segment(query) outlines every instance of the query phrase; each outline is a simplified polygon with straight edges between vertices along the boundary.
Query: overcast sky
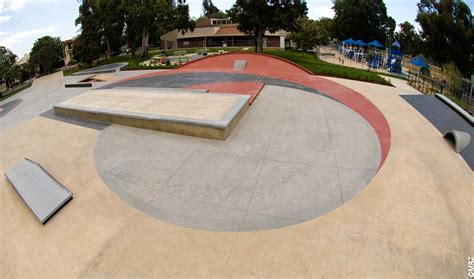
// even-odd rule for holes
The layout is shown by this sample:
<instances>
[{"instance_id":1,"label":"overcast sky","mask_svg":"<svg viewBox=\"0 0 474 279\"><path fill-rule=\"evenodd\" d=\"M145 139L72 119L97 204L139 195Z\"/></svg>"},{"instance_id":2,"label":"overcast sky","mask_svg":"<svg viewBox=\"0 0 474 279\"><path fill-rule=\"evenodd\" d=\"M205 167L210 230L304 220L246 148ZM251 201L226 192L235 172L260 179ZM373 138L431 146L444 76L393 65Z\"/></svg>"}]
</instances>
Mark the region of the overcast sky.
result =
<instances>
[{"instance_id":1,"label":"overcast sky","mask_svg":"<svg viewBox=\"0 0 474 279\"><path fill-rule=\"evenodd\" d=\"M21 58L26 53L30 51L33 44L36 39L44 35L59 36L63 40L69 39L76 35L78 28L73 24L78 15L79 0L0 0L0 46L5 46L9 48ZM416 26L415 20L417 12L417 6L418 0L385 0L389 15L396 19L397 24L405 21L409 21ZM307 2L309 17L315 19L322 17L333 17L332 0L308 0ZM188 0L191 12L191 16L197 17L202 13L201 0ZM222 10L229 9L235 0L213 0L214 4ZM474 0L466 0L466 2L473 11L474 6Z\"/></svg>"}]
</instances>

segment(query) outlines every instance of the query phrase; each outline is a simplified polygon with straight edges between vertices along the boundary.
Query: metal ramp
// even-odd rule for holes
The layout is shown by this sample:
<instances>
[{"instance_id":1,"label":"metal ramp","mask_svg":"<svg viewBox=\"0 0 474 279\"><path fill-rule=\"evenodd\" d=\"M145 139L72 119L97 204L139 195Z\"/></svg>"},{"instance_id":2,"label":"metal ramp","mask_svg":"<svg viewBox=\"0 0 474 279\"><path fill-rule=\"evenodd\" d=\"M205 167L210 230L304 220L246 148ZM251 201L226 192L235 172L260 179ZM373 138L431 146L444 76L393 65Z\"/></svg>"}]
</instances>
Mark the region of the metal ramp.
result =
<instances>
[{"instance_id":1,"label":"metal ramp","mask_svg":"<svg viewBox=\"0 0 474 279\"><path fill-rule=\"evenodd\" d=\"M41 166L35 162L25 158L6 171L5 175L16 191L42 224L44 224L58 211L73 198L73 194L60 183L56 180L45 170Z\"/></svg>"},{"instance_id":2,"label":"metal ramp","mask_svg":"<svg viewBox=\"0 0 474 279\"><path fill-rule=\"evenodd\" d=\"M246 65L247 61L245 60L236 60L234 61L233 70L245 70Z\"/></svg>"}]
</instances>

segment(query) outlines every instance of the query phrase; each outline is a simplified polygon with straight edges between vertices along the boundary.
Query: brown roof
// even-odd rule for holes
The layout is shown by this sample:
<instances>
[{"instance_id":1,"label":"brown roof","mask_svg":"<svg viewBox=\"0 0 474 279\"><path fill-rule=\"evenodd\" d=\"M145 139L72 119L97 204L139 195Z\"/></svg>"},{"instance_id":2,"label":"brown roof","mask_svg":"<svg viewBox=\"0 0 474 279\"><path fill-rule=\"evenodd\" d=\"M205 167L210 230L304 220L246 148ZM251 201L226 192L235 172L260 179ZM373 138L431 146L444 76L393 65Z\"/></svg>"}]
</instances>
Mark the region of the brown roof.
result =
<instances>
[{"instance_id":1,"label":"brown roof","mask_svg":"<svg viewBox=\"0 0 474 279\"><path fill-rule=\"evenodd\" d=\"M244 33L238 30L236 26L223 26L217 31L215 35L244 35Z\"/></svg>"}]
</instances>

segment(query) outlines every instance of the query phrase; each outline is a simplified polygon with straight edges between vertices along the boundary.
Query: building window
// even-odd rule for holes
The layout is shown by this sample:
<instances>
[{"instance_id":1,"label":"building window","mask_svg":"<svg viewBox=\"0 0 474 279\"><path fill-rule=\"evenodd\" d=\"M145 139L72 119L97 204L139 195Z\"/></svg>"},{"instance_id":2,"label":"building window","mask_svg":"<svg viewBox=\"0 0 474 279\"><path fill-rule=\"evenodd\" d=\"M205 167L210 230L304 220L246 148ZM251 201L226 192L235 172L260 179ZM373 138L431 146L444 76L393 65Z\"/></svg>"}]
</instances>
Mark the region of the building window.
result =
<instances>
[{"instance_id":1,"label":"building window","mask_svg":"<svg viewBox=\"0 0 474 279\"><path fill-rule=\"evenodd\" d=\"M232 21L229 19L213 19L211 23L213 25L219 25L232 24Z\"/></svg>"}]
</instances>

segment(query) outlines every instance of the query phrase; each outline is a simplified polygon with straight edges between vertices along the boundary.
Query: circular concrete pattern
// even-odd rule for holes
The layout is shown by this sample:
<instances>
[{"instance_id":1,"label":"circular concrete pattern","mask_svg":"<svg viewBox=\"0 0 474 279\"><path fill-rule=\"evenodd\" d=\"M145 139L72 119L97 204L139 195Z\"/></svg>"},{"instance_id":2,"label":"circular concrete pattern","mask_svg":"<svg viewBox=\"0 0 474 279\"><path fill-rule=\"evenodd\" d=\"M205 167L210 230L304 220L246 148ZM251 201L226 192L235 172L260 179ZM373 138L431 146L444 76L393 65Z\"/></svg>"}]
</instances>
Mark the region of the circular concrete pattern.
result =
<instances>
[{"instance_id":1,"label":"circular concrete pattern","mask_svg":"<svg viewBox=\"0 0 474 279\"><path fill-rule=\"evenodd\" d=\"M98 171L106 185L122 199L134 207L156 218L175 224L198 229L218 231L251 231L278 228L299 223L316 218L337 208L361 192L376 173L381 159L381 150L378 138L371 126L360 116L349 108L327 97L292 88L266 85L263 90L226 141L212 140L115 125L110 126L101 133L95 148L95 160Z\"/></svg>"}]
</instances>

